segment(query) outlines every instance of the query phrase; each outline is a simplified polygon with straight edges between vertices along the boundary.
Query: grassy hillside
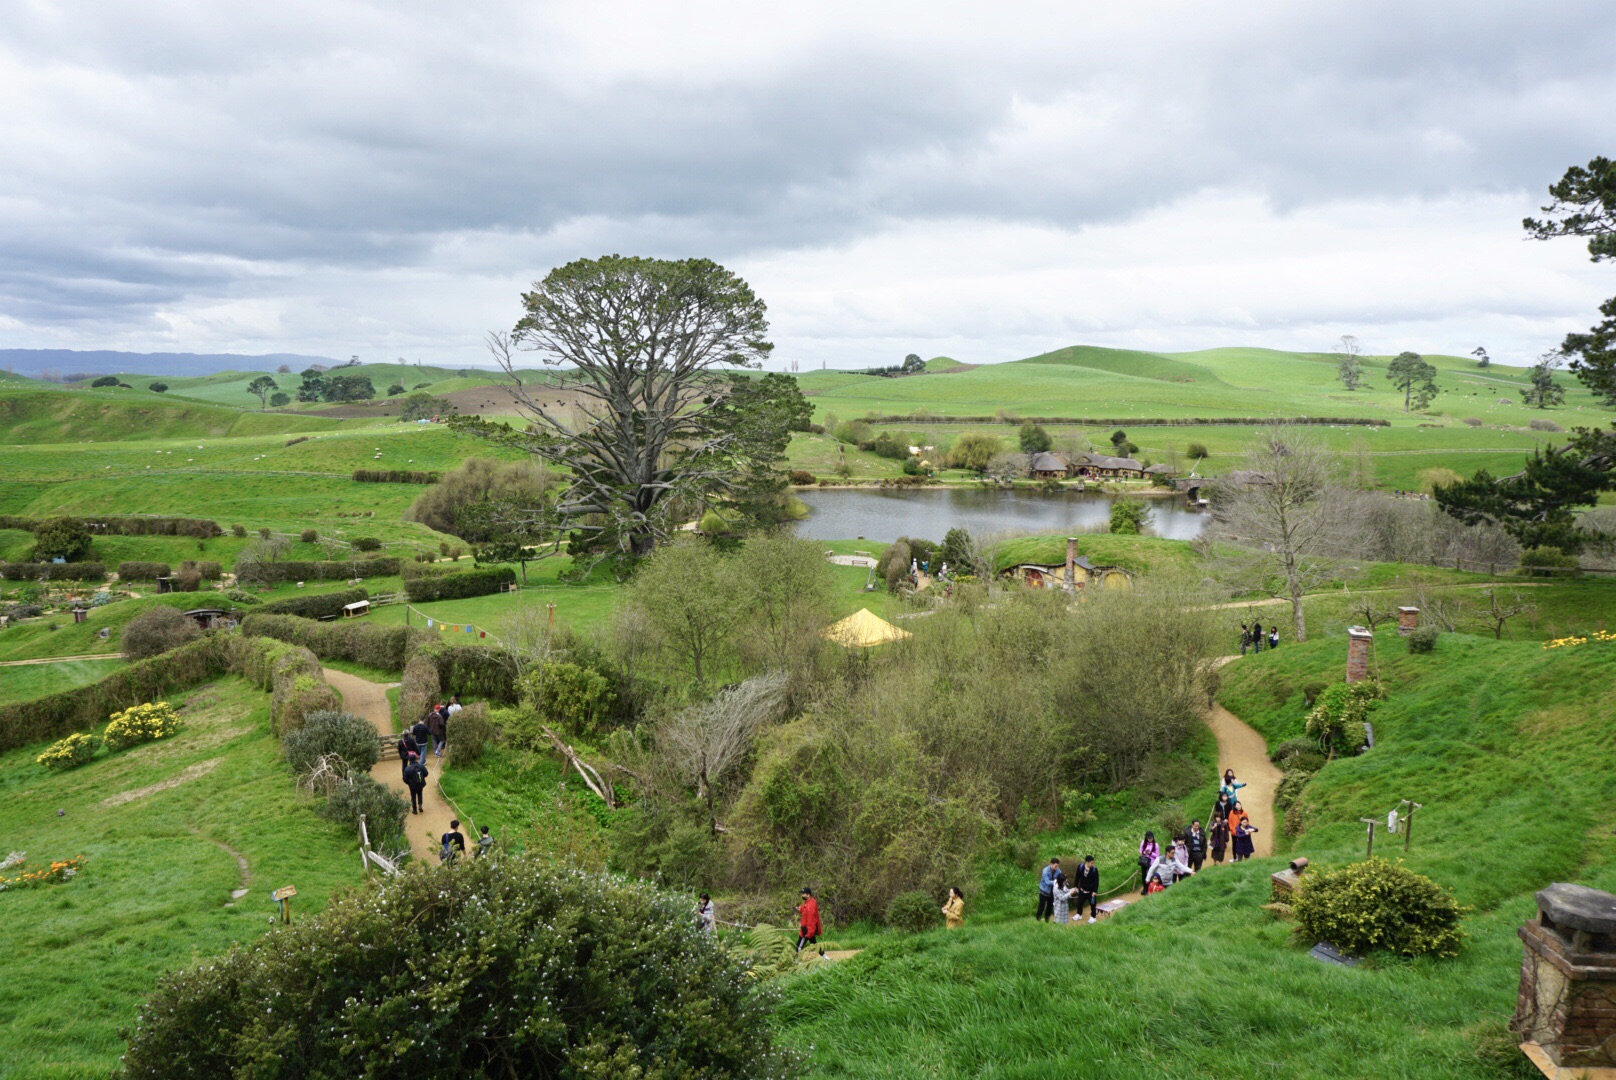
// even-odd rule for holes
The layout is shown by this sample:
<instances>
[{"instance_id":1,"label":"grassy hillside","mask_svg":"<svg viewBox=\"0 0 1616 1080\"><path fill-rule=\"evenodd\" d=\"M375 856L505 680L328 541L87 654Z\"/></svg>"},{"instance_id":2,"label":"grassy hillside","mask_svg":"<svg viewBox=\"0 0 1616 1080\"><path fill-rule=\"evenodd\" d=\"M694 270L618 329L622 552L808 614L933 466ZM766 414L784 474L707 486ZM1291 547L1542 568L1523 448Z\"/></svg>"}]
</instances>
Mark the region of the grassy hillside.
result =
<instances>
[{"instance_id":1,"label":"grassy hillside","mask_svg":"<svg viewBox=\"0 0 1616 1080\"><path fill-rule=\"evenodd\" d=\"M270 891L288 884L298 888L293 915L317 911L332 892L359 879L356 838L313 814L282 762L268 716L268 696L232 677L182 696L182 730L171 739L108 755L67 773L52 773L34 763L40 745L0 755L0 793L8 809L7 850L25 850L32 865L80 855L87 861L77 878L62 885L3 893L6 918L0 921L0 949L8 978L0 981L0 1072L9 1077L104 1077L114 1069L124 1044L120 1036L161 972L269 932ZM245 885L250 891L234 902L230 892Z\"/></svg>"},{"instance_id":2,"label":"grassy hillside","mask_svg":"<svg viewBox=\"0 0 1616 1080\"><path fill-rule=\"evenodd\" d=\"M1363 816L1383 816L1403 797L1423 802L1407 864L1447 885L1469 906L1467 949L1454 961L1378 961L1354 970L1321 965L1260 909L1279 858L1216 868L1099 926L1058 929L1021 919L882 941L849 962L787 982L783 1017L789 1036L811 1054L810 1075L844 1077L1147 1075L1173 1077L1272 1075L1278 1064L1292 1077L1524 1077L1504 1026L1513 1008L1521 951L1514 929L1535 912L1530 894L1555 879L1616 888L1616 848L1607 813L1616 802L1616 708L1606 691L1616 673L1616 644L1545 650L1540 645L1444 636L1435 654L1414 658L1390 632L1379 635L1380 670L1392 697L1375 717L1377 746L1370 754L1329 764L1303 793L1309 827L1293 846L1323 868L1363 857ZM1240 661L1226 671L1222 700L1277 740L1299 729L1302 681L1339 677L1344 657L1342 639L1328 639ZM1024 897L1030 909L1034 877L1027 873Z\"/></svg>"},{"instance_id":3,"label":"grassy hillside","mask_svg":"<svg viewBox=\"0 0 1616 1080\"><path fill-rule=\"evenodd\" d=\"M84 441L107 442L160 439L240 436L335 430L341 421L286 413L252 413L191 401L176 400L142 389L105 388L92 390L49 388L0 388L0 429L7 444L71 443Z\"/></svg>"}]
</instances>

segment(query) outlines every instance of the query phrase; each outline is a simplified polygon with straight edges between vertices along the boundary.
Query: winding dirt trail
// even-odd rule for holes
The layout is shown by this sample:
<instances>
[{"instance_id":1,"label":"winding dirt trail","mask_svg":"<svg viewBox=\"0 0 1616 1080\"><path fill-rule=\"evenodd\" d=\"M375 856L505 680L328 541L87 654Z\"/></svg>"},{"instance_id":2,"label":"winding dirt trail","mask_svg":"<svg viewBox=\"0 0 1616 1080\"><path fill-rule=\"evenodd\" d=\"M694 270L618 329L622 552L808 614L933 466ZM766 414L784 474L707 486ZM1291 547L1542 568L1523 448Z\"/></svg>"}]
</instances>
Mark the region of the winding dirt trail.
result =
<instances>
[{"instance_id":1,"label":"winding dirt trail","mask_svg":"<svg viewBox=\"0 0 1616 1080\"><path fill-rule=\"evenodd\" d=\"M1224 769L1233 769L1237 779L1247 785L1240 790L1240 800L1258 831L1253 839L1255 857L1271 855L1276 825L1273 800L1283 773L1269 759L1265 740L1258 732L1219 704L1213 704L1207 713L1207 722L1218 742L1218 774L1221 778ZM1240 658L1231 656L1218 660L1219 667Z\"/></svg>"},{"instance_id":2,"label":"winding dirt trail","mask_svg":"<svg viewBox=\"0 0 1616 1080\"><path fill-rule=\"evenodd\" d=\"M442 794L437 777L448 761L447 752L445 758L428 757L427 766L432 775L423 794L423 812L406 816L405 829L414 857L435 863L442 835L450 830L450 823L457 815ZM371 682L343 672L325 668L323 672L327 682L341 694L347 711L369 720L381 735L395 735L391 707L386 695L388 685ZM408 802L410 794L402 779L402 764L393 750L389 748L373 768L371 775L377 781L396 791ZM462 833L472 836L470 820L462 822Z\"/></svg>"}]
</instances>

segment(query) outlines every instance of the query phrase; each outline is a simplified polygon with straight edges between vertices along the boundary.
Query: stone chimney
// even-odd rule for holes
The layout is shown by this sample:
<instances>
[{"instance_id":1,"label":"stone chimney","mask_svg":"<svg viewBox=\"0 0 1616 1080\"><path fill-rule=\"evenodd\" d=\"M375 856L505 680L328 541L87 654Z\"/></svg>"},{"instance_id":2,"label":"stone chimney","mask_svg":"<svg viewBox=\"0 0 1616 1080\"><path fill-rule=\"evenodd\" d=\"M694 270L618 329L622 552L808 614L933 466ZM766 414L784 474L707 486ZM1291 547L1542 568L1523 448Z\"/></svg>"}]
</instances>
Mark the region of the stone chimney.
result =
<instances>
[{"instance_id":1,"label":"stone chimney","mask_svg":"<svg viewBox=\"0 0 1616 1080\"><path fill-rule=\"evenodd\" d=\"M1078 556L1077 549L1078 542L1076 537L1067 537L1066 542L1065 575L1066 586L1068 590L1075 590L1075 563Z\"/></svg>"},{"instance_id":2,"label":"stone chimney","mask_svg":"<svg viewBox=\"0 0 1616 1080\"><path fill-rule=\"evenodd\" d=\"M1419 626L1419 620L1420 608L1412 606L1402 606L1398 609L1398 631L1400 635L1406 636Z\"/></svg>"},{"instance_id":3,"label":"stone chimney","mask_svg":"<svg viewBox=\"0 0 1616 1080\"><path fill-rule=\"evenodd\" d=\"M1367 628L1355 626L1348 629L1349 642L1345 681L1349 684L1365 680L1368 676L1369 655L1373 642L1373 635Z\"/></svg>"},{"instance_id":4,"label":"stone chimney","mask_svg":"<svg viewBox=\"0 0 1616 1080\"><path fill-rule=\"evenodd\" d=\"M1517 931L1525 945L1515 1014L1509 1026L1522 1040L1522 1050L1547 1076L1561 1075L1561 1070L1616 1070L1616 895L1578 885L1557 882L1536 894L1540 916Z\"/></svg>"}]
</instances>

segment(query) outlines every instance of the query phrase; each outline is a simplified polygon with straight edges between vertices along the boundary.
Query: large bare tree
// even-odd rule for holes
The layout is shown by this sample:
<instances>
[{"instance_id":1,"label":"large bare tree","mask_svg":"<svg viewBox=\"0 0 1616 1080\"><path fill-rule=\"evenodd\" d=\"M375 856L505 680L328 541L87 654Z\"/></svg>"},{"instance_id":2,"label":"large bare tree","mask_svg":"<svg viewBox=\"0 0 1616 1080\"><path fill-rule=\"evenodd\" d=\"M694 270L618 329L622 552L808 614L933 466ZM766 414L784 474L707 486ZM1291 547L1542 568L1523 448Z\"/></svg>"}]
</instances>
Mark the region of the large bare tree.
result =
<instances>
[{"instance_id":1,"label":"large bare tree","mask_svg":"<svg viewBox=\"0 0 1616 1080\"><path fill-rule=\"evenodd\" d=\"M721 692L708 702L688 707L660 726L657 739L665 754L688 781L706 807L709 827L715 833L719 831L717 791L729 778L752 748L754 736L764 725L778 719L785 701L787 677L783 672L772 672L754 677Z\"/></svg>"},{"instance_id":2,"label":"large bare tree","mask_svg":"<svg viewBox=\"0 0 1616 1080\"><path fill-rule=\"evenodd\" d=\"M1264 427L1244 457L1244 467L1219 481L1214 492L1212 528L1216 537L1234 543L1243 553L1233 561L1257 572L1271 594L1285 597L1290 602L1296 641L1306 641L1304 598L1307 591L1332 575L1332 556L1350 548L1351 517L1336 457L1311 433L1298 426L1276 424Z\"/></svg>"},{"instance_id":3,"label":"large bare tree","mask_svg":"<svg viewBox=\"0 0 1616 1080\"><path fill-rule=\"evenodd\" d=\"M564 468L570 482L557 507L570 526L635 555L646 554L669 530L667 511L679 494L698 498L730 489L751 464L737 459L753 452L757 445L727 403L735 384L724 369L759 367L770 352L764 304L743 280L708 259L661 260L614 256L576 261L554 270L522 297L526 313L511 332L489 334L488 346L511 380L511 391L528 430L495 436ZM559 369L560 380L525 381L515 363L522 352L533 352L544 365Z\"/></svg>"}]
</instances>

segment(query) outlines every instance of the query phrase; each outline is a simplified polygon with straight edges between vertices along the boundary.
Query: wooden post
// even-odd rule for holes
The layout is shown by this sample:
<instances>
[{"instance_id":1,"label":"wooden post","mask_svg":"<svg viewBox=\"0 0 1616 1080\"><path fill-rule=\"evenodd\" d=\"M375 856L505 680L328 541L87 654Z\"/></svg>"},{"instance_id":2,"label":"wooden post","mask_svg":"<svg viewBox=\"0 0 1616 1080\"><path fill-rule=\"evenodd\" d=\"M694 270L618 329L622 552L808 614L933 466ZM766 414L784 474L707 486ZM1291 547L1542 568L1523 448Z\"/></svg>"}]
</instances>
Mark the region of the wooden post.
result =
<instances>
[{"instance_id":1,"label":"wooden post","mask_svg":"<svg viewBox=\"0 0 1616 1080\"><path fill-rule=\"evenodd\" d=\"M362 847L361 855L363 867L368 878L372 875L371 850L371 844L369 840L365 817L361 815L359 819L360 836Z\"/></svg>"},{"instance_id":2,"label":"wooden post","mask_svg":"<svg viewBox=\"0 0 1616 1080\"><path fill-rule=\"evenodd\" d=\"M297 893L296 887L291 885L275 890L272 897L280 906L282 924L290 924L290 901Z\"/></svg>"},{"instance_id":3,"label":"wooden post","mask_svg":"<svg viewBox=\"0 0 1616 1080\"><path fill-rule=\"evenodd\" d=\"M552 602L547 603L548 615L548 621L549 627L553 630L555 619L555 612L556 604Z\"/></svg>"},{"instance_id":4,"label":"wooden post","mask_svg":"<svg viewBox=\"0 0 1616 1080\"><path fill-rule=\"evenodd\" d=\"M1412 827L1412 821L1417 810L1423 808L1423 804L1416 803L1411 801L1405 800L1410 808L1407 816L1405 819L1406 824L1404 829L1405 835L1405 854L1409 851L1411 843Z\"/></svg>"},{"instance_id":5,"label":"wooden post","mask_svg":"<svg viewBox=\"0 0 1616 1080\"><path fill-rule=\"evenodd\" d=\"M1366 855L1366 860L1372 859L1374 835L1376 826L1380 823L1375 818L1360 818L1360 821L1366 823L1368 827L1368 839Z\"/></svg>"}]
</instances>

